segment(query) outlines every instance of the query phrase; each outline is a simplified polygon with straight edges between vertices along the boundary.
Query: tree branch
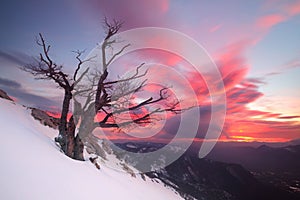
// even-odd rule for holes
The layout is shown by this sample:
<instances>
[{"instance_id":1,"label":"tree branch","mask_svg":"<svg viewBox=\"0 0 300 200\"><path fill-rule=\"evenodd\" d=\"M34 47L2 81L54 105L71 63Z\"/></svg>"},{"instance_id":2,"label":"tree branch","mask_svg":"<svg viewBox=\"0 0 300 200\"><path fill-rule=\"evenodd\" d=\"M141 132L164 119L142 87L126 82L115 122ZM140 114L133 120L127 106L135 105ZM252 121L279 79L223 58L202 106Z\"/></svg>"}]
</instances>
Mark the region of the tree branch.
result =
<instances>
[{"instance_id":1,"label":"tree branch","mask_svg":"<svg viewBox=\"0 0 300 200\"><path fill-rule=\"evenodd\" d=\"M121 54L124 50L130 46L130 44L126 44L128 45L123 46L120 51L119 51L113 55L106 65L107 66L109 66L111 63L116 57L117 56Z\"/></svg>"},{"instance_id":2,"label":"tree branch","mask_svg":"<svg viewBox=\"0 0 300 200\"><path fill-rule=\"evenodd\" d=\"M142 74L139 75L139 71L141 67L144 67L142 66L146 63L143 63L139 65L136 69L136 70L135 74L128 78L123 79L114 81L105 82L104 84L109 85L109 84L113 84L117 83L124 82L136 79L143 77L147 74L148 70L147 70Z\"/></svg>"}]
</instances>

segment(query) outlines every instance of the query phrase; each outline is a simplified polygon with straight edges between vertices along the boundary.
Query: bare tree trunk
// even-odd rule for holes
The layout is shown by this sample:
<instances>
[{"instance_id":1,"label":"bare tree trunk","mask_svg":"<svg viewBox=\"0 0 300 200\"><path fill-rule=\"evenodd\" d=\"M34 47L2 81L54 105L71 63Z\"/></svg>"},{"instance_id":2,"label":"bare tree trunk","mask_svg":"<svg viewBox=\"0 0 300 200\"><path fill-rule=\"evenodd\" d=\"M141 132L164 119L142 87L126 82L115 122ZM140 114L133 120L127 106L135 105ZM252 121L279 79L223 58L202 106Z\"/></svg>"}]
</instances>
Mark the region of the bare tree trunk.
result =
<instances>
[{"instance_id":1,"label":"bare tree trunk","mask_svg":"<svg viewBox=\"0 0 300 200\"><path fill-rule=\"evenodd\" d=\"M108 71L105 69L102 75L101 75L97 85L97 89L95 99L95 112L97 113L106 102L105 101L107 97L107 94L103 93L105 92L104 86L104 82L106 79L108 75Z\"/></svg>"},{"instance_id":2,"label":"bare tree trunk","mask_svg":"<svg viewBox=\"0 0 300 200\"><path fill-rule=\"evenodd\" d=\"M57 141L60 145L62 150L69 156L67 153L68 151L68 147L69 145L67 144L68 142L67 134L68 130L68 123L67 118L69 110L70 102L72 98L72 94L70 90L65 89L65 91L63 103L61 115L59 127L59 136L54 140ZM73 122L74 124L74 121Z\"/></svg>"},{"instance_id":3,"label":"bare tree trunk","mask_svg":"<svg viewBox=\"0 0 300 200\"><path fill-rule=\"evenodd\" d=\"M84 145L78 133L77 136L76 136L74 141L75 141L74 153L74 157L73 158L77 160L82 160L83 162L84 158L83 154L84 146Z\"/></svg>"},{"instance_id":4,"label":"bare tree trunk","mask_svg":"<svg viewBox=\"0 0 300 200\"><path fill-rule=\"evenodd\" d=\"M76 127L73 116L72 116L69 121L66 135L66 149L65 154L70 157L73 158L74 158L75 139L75 133Z\"/></svg>"},{"instance_id":5,"label":"bare tree trunk","mask_svg":"<svg viewBox=\"0 0 300 200\"><path fill-rule=\"evenodd\" d=\"M59 135L58 139L57 139L61 146L61 148L66 155L76 160L84 160L83 154L84 146L79 134L75 137L76 125L74 119L75 116L72 115L69 121L67 120L70 104L72 97L72 89L66 88L63 103L59 129Z\"/></svg>"},{"instance_id":6,"label":"bare tree trunk","mask_svg":"<svg viewBox=\"0 0 300 200\"><path fill-rule=\"evenodd\" d=\"M60 133L61 135L61 133L65 135L65 133L67 129L67 117L69 110L70 102L72 98L72 94L71 91L65 90L65 93L63 103L61 116L60 121L60 125L59 129Z\"/></svg>"},{"instance_id":7,"label":"bare tree trunk","mask_svg":"<svg viewBox=\"0 0 300 200\"><path fill-rule=\"evenodd\" d=\"M84 160L83 154L84 146L79 134L78 133L76 137L75 136L76 127L73 116L69 119L68 125L66 139L66 151L64 151L66 155L76 160Z\"/></svg>"}]
</instances>

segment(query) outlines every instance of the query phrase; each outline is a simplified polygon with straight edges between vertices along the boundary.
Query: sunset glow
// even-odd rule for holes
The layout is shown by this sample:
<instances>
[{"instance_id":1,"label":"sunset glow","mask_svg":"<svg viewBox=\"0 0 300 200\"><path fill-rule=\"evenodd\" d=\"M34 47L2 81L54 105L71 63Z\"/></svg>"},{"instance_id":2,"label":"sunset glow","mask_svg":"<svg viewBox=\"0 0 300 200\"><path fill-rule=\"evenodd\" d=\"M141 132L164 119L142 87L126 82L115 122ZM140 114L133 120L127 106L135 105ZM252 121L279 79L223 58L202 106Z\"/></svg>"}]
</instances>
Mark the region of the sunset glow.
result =
<instances>
[{"instance_id":1,"label":"sunset glow","mask_svg":"<svg viewBox=\"0 0 300 200\"><path fill-rule=\"evenodd\" d=\"M48 110L49 115L59 118L58 112L61 108L62 96L61 91L57 90L52 82L37 82L22 72L17 68L32 59L32 55L36 55L34 36L41 32L45 34L53 49L53 57L68 70L72 71L76 60L70 52L76 49L87 49L87 53L95 48L96 44L101 42L102 35L101 19L104 15L112 19L122 19L124 23L122 31L143 27L156 27L172 29L190 37L198 43L205 49L217 66L221 76L221 80L217 80L212 87L216 88L217 93L226 93L226 117L220 141L254 142L282 142L300 138L300 86L299 82L300 70L299 58L300 52L300 0L279 1L275 0L253 1L244 2L235 0L231 0L227 3L219 2L217 6L210 2L192 1L188 3L181 1L158 0L152 1L139 1L133 0L113 2L92 0L88 3L81 1L52 2L50 7L54 9L56 13L43 11L30 5L27 1L20 3L21 12L10 12L17 9L12 5L4 5L1 9L6 22L1 22L1 27L7 31L2 33L0 55L1 63L0 88L5 90L19 103ZM163 80L170 88L180 102L182 107L199 106L200 110L200 118L199 131L195 141L202 139L211 117L211 94L205 81L214 79L210 73L200 74L182 57L171 52L149 49L144 49L129 54L116 60L110 68L112 79L127 72L130 66L137 66L144 61L149 69L148 80ZM157 135L149 140L171 140L180 120L178 115L162 113L163 118L168 121ZM148 84L136 97L136 103L149 96L154 95L159 87L154 84ZM111 132L106 131L106 136L115 139L127 139L126 134ZM147 43L158 43L167 47L173 46L160 37L156 37ZM139 112L127 114L133 119L150 111L149 107L144 107ZM187 91L190 87L195 94L195 98ZM224 91L218 90L220 83L224 84ZM100 113L97 117L98 122L105 116ZM39 16L45 16L46 21Z\"/></svg>"}]
</instances>

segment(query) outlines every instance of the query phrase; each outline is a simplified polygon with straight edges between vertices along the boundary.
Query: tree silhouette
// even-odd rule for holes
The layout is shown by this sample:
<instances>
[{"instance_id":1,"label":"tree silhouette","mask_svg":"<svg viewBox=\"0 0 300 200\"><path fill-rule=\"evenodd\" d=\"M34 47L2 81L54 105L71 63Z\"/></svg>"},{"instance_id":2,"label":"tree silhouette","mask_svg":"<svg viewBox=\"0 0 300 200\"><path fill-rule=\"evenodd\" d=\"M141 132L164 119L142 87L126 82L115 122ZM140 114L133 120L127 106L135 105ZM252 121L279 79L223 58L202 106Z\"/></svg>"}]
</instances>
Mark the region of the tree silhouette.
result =
<instances>
[{"instance_id":1,"label":"tree silhouette","mask_svg":"<svg viewBox=\"0 0 300 200\"><path fill-rule=\"evenodd\" d=\"M80 139L75 137L74 133L75 129L73 121L73 117L68 121L68 116L70 104L72 97L72 93L75 87L82 79L84 75L88 73L88 69L79 75L82 64L90 60L91 59L83 60L80 58L84 52L80 51L76 51L76 58L78 61L76 68L72 76L68 74L63 71L63 66L58 64L54 62L49 53L51 46L46 44L42 34L39 32L39 38L37 38L36 42L43 50L35 60L35 62L27 65L22 68L23 70L32 74L37 79L47 80L51 80L55 82L60 88L64 90L64 97L61 112L59 127L59 134L56 140L60 145L64 153L70 157L75 158L74 154L74 150L76 146L80 145Z\"/></svg>"},{"instance_id":2,"label":"tree silhouette","mask_svg":"<svg viewBox=\"0 0 300 200\"><path fill-rule=\"evenodd\" d=\"M53 62L49 55L50 45L46 45L42 34L39 34L40 38L36 43L44 49L40 54L35 64L28 65L23 68L25 71L29 72L39 79L53 80L58 86L64 90L64 97L59 128L59 134L56 140L65 154L70 157L79 160L83 160L83 152L84 146L91 147L96 154L101 154L96 137L92 133L95 128L110 128L119 129L130 126L153 123L158 119L154 115L164 112L171 112L177 114L183 111L179 106L179 101L171 97L172 95L167 87L162 87L157 91L158 97L149 97L137 103L132 103L130 97L144 88L147 82L146 76L148 71L143 69L144 62L135 68L135 73L116 80L109 80L109 69L113 61L131 44L127 44L112 54L108 56L107 51L112 48L117 41L115 37L122 26L122 22L116 20L108 21L106 17L103 24L105 31L105 35L104 40L101 45L101 56L102 62L100 66L93 72L88 73L89 69L88 67L80 74L83 63L93 59L81 60L81 56L83 52L75 51L78 63L72 76L63 72L63 67ZM74 101L74 110L68 122L67 117L72 97ZM164 104L165 108L160 107L150 110L148 108L156 104ZM78 126L77 133L75 127Z\"/></svg>"}]
</instances>

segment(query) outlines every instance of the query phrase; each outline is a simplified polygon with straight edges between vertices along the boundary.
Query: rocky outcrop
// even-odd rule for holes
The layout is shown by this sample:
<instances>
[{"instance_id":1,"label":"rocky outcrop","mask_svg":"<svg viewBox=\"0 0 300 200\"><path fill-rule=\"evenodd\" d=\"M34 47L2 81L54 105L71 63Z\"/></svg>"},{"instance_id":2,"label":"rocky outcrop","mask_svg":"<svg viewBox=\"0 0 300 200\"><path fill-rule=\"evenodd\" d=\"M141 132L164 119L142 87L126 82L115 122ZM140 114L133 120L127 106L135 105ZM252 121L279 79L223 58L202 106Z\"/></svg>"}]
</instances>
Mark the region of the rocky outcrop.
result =
<instances>
[{"instance_id":1,"label":"rocky outcrop","mask_svg":"<svg viewBox=\"0 0 300 200\"><path fill-rule=\"evenodd\" d=\"M10 101L13 101L13 99L9 97L7 93L4 91L0 89L0 98L6 99Z\"/></svg>"},{"instance_id":2,"label":"rocky outcrop","mask_svg":"<svg viewBox=\"0 0 300 200\"><path fill-rule=\"evenodd\" d=\"M39 121L44 125L48 126L54 129L57 129L59 124L59 119L48 115L45 111L38 109L34 108L30 108L31 110L31 114L34 118L35 119Z\"/></svg>"},{"instance_id":3,"label":"rocky outcrop","mask_svg":"<svg viewBox=\"0 0 300 200\"><path fill-rule=\"evenodd\" d=\"M48 115L47 112L44 111L36 108L28 108L31 109L31 114L34 118L35 119L39 121L44 125L48 126L52 128L57 129L59 124L59 119ZM1 89L0 90L0 98L1 98L14 102L14 101L6 92Z\"/></svg>"}]
</instances>

